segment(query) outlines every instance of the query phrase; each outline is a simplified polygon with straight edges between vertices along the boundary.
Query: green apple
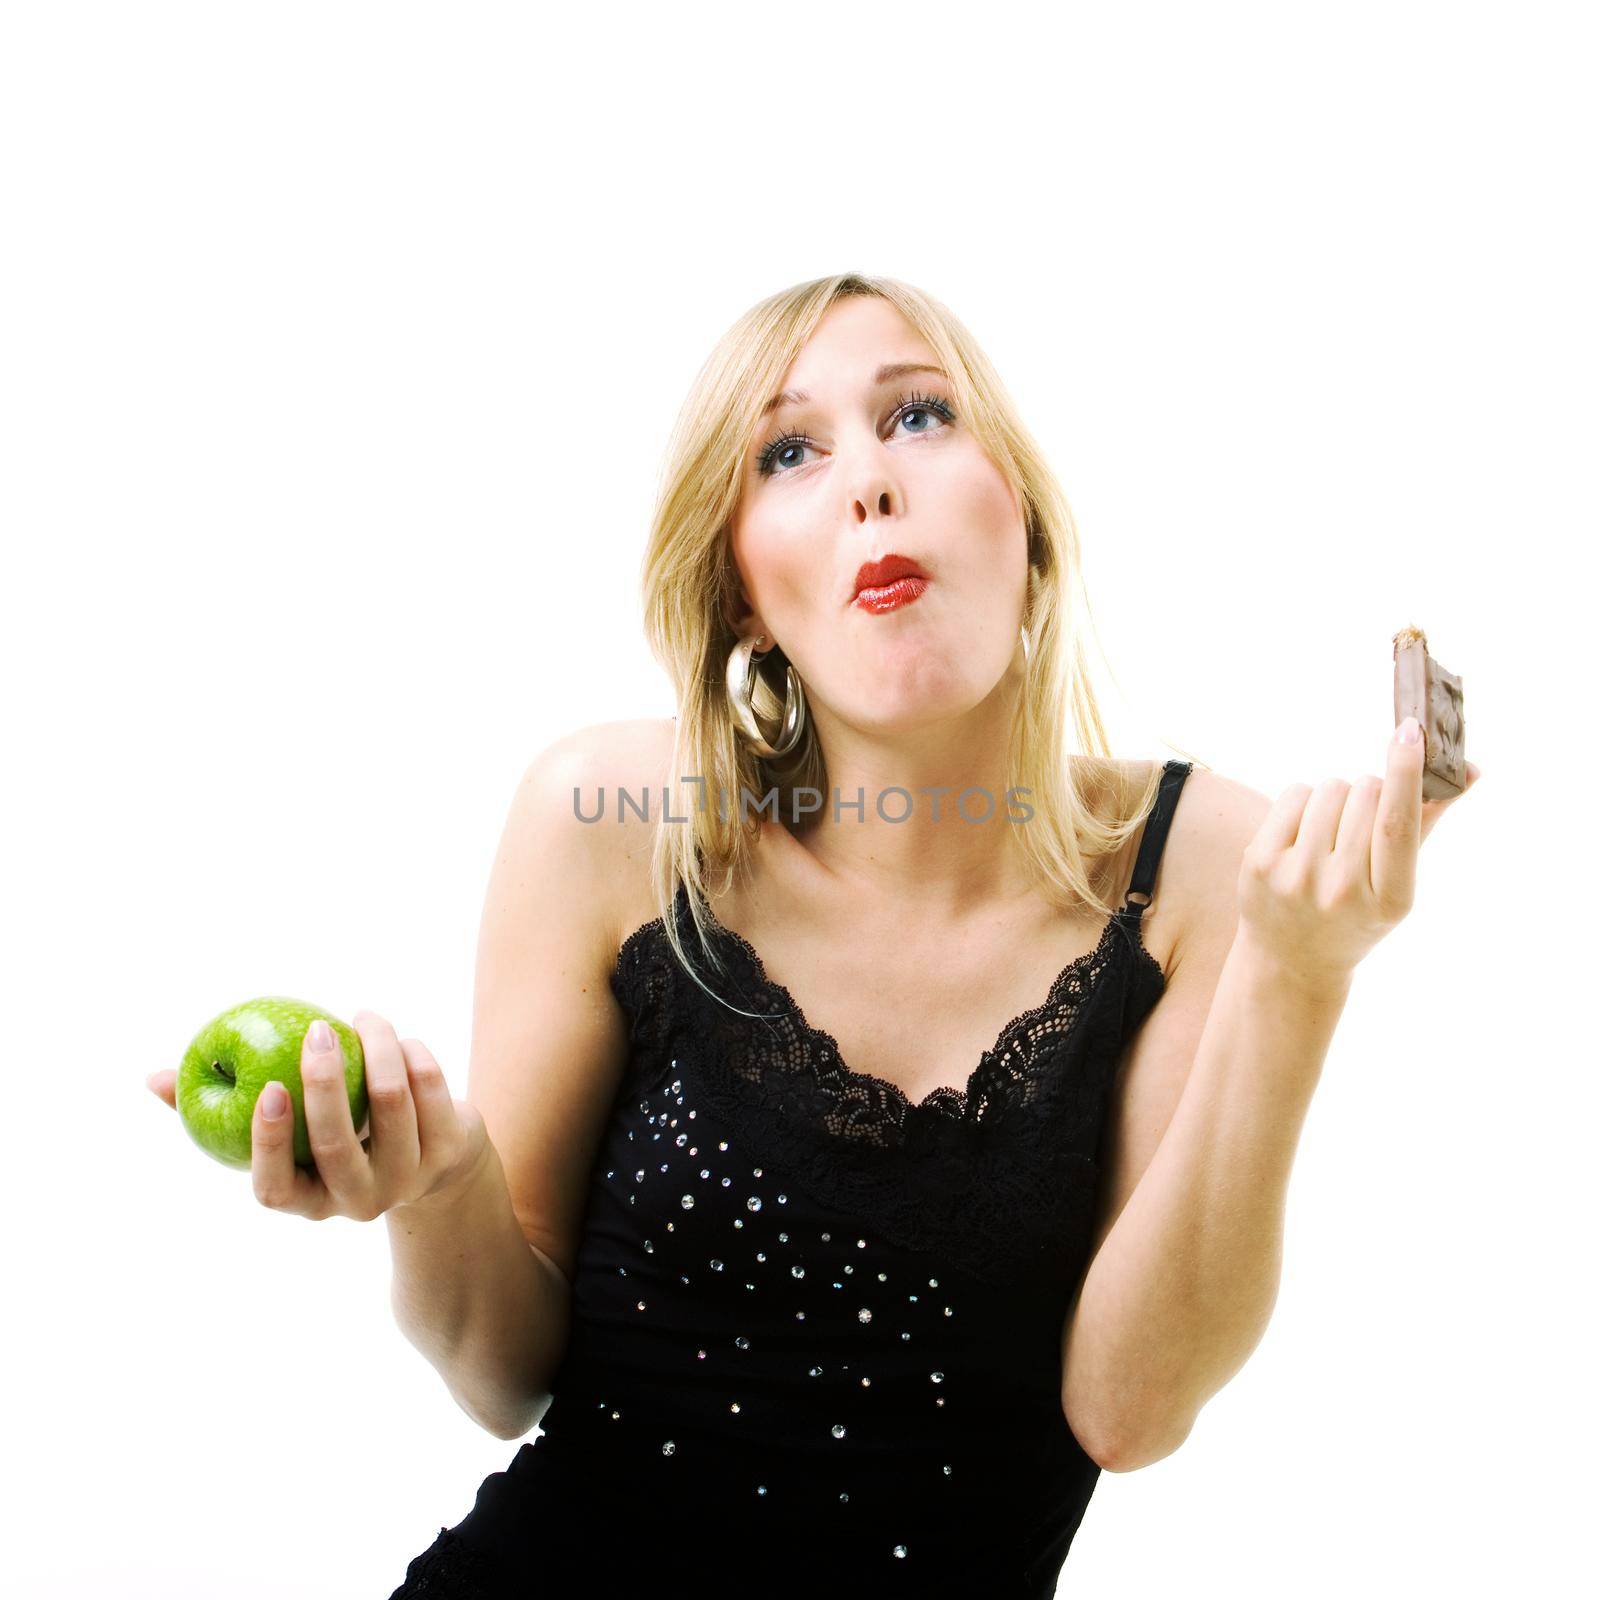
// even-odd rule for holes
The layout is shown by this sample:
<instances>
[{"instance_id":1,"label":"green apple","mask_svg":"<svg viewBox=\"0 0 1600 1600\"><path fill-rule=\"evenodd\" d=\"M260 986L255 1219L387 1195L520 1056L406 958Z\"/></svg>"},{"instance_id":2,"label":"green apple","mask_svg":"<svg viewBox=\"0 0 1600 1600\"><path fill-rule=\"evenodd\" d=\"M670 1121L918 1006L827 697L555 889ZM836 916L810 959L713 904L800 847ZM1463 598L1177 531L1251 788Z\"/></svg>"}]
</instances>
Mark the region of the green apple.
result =
<instances>
[{"instance_id":1,"label":"green apple","mask_svg":"<svg viewBox=\"0 0 1600 1600\"><path fill-rule=\"evenodd\" d=\"M253 1114L257 1098L269 1082L281 1082L289 1095L294 1122L293 1143L295 1165L313 1169L300 1069L303 1039L313 1021L327 1021L342 1049L345 1079L353 1126L358 1137L363 1136L369 1108L361 1040L355 1030L319 1006L289 997L270 996L245 1001L217 1015L196 1034L179 1065L175 1086L176 1109L188 1133L203 1151L227 1166L247 1169L251 1166Z\"/></svg>"}]
</instances>

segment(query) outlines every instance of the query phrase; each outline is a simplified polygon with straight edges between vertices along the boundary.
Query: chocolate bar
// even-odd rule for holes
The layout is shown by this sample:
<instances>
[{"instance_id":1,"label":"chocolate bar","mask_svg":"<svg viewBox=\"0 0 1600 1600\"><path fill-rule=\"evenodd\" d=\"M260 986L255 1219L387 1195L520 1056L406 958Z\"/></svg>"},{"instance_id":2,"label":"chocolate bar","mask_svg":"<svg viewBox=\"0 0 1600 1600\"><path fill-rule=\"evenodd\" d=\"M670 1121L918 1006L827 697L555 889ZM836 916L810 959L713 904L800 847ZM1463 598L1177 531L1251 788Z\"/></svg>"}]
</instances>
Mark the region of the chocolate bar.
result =
<instances>
[{"instance_id":1,"label":"chocolate bar","mask_svg":"<svg viewBox=\"0 0 1600 1600\"><path fill-rule=\"evenodd\" d=\"M1394 711L1396 727L1408 716L1416 717L1424 737L1423 799L1440 800L1460 795L1466 783L1462 679L1443 669L1428 653L1426 637L1421 629L1408 625L1394 635Z\"/></svg>"}]
</instances>

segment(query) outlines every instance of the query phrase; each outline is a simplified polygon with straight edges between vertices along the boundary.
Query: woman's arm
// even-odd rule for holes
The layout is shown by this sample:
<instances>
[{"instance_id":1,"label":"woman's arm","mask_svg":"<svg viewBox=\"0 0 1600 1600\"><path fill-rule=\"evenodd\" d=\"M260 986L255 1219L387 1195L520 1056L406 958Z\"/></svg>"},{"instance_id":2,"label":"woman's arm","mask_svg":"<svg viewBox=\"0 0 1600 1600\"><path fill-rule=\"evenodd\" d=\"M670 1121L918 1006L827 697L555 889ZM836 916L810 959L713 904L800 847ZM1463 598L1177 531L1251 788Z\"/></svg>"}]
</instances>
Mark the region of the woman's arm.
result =
<instances>
[{"instance_id":1,"label":"woman's arm","mask_svg":"<svg viewBox=\"0 0 1600 1600\"><path fill-rule=\"evenodd\" d=\"M1155 1152L1091 1262L1064 1336L1064 1406L1075 1432L1107 1470L1130 1471L1171 1454L1186 1438L1201 1408L1242 1366L1266 1329L1280 1279L1282 1225L1289 1174L1303 1121L1349 987L1349 978L1314 983L1287 973L1240 932L1228 949L1187 1079Z\"/></svg>"},{"instance_id":2,"label":"woman's arm","mask_svg":"<svg viewBox=\"0 0 1600 1600\"><path fill-rule=\"evenodd\" d=\"M618 916L638 877L627 860L648 860L650 832L584 825L574 816L574 788L587 803L620 782L637 787L663 737L658 720L589 726L554 742L532 762L517 787L490 874L479 935L467 1096L485 1118L488 1154L471 1184L447 1206L420 1203L390 1217L393 1313L406 1337L437 1369L458 1404L484 1428L505 1439L521 1437L542 1416L571 1332L571 1293L591 1170L624 1069L630 1040L627 1023L607 982L618 952Z\"/></svg>"},{"instance_id":3,"label":"woman's arm","mask_svg":"<svg viewBox=\"0 0 1600 1600\"><path fill-rule=\"evenodd\" d=\"M524 1237L495 1146L486 1142L485 1155L470 1181L441 1201L425 1200L385 1212L392 1254L391 1304L399 1330L439 1373L457 1404L482 1427L502 1439L518 1439L532 1428L548 1398L549 1381L568 1340L571 1289L559 1268Z\"/></svg>"},{"instance_id":4,"label":"woman's arm","mask_svg":"<svg viewBox=\"0 0 1600 1600\"><path fill-rule=\"evenodd\" d=\"M1294 1149L1357 963L1412 909L1419 846L1459 794L1437 802L1422 799L1424 743L1405 741L1409 717L1388 747L1386 777L1290 786L1273 804L1240 785L1223 785L1202 821L1211 845L1201 855L1213 877L1202 899L1214 910L1198 926L1197 960L1178 959L1176 981L1150 1017L1155 1042L1135 1040L1135 1116L1119 1133L1114 1201L1063 1335L1063 1406L1078 1438L1114 1471L1158 1461L1182 1443L1204 1403L1239 1369L1262 1335L1278 1292L1285 1197ZM1203 1007L1204 1023L1190 1064L1186 1042ZM1480 774L1468 763L1468 789Z\"/></svg>"}]
</instances>

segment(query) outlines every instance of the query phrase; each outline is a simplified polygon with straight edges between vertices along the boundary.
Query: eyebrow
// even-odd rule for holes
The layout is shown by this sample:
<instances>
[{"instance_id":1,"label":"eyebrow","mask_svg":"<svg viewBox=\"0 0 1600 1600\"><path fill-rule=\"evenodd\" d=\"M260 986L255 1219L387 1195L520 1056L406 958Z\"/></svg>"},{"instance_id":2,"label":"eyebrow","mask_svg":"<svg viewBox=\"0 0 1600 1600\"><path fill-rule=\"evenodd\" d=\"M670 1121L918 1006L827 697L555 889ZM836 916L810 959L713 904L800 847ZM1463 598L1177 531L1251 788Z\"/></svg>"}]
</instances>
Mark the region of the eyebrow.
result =
<instances>
[{"instance_id":1,"label":"eyebrow","mask_svg":"<svg viewBox=\"0 0 1600 1600\"><path fill-rule=\"evenodd\" d=\"M924 363L903 362L885 364L878 368L873 380L874 386L879 386L912 373L923 372L933 373L949 381L948 374L940 367ZM807 402L811 398L806 391L786 390L774 396L763 406L761 415L765 416L782 406Z\"/></svg>"}]
</instances>

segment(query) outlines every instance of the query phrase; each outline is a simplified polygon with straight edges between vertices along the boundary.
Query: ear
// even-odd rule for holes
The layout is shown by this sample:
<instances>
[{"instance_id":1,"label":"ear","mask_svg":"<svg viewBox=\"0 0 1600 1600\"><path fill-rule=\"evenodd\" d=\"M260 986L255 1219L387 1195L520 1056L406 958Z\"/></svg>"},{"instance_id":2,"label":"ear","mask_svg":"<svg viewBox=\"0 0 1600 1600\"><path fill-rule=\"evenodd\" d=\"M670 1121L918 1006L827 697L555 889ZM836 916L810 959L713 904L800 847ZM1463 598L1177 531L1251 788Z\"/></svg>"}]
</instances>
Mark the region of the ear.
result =
<instances>
[{"instance_id":1,"label":"ear","mask_svg":"<svg viewBox=\"0 0 1600 1600\"><path fill-rule=\"evenodd\" d=\"M735 596L723 608L724 620L732 633L739 639L760 635L765 635L768 648L771 643L771 635L767 631L760 616L745 600L741 592Z\"/></svg>"},{"instance_id":2,"label":"ear","mask_svg":"<svg viewBox=\"0 0 1600 1600\"><path fill-rule=\"evenodd\" d=\"M731 587L724 590L720 607L722 620L728 629L736 634L742 631L745 622L752 610L735 574L731 580Z\"/></svg>"},{"instance_id":3,"label":"ear","mask_svg":"<svg viewBox=\"0 0 1600 1600\"><path fill-rule=\"evenodd\" d=\"M722 619L729 630L737 634L742 632L753 611L729 543L720 586L720 607Z\"/></svg>"}]
</instances>

